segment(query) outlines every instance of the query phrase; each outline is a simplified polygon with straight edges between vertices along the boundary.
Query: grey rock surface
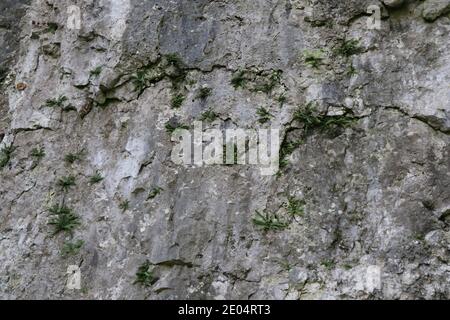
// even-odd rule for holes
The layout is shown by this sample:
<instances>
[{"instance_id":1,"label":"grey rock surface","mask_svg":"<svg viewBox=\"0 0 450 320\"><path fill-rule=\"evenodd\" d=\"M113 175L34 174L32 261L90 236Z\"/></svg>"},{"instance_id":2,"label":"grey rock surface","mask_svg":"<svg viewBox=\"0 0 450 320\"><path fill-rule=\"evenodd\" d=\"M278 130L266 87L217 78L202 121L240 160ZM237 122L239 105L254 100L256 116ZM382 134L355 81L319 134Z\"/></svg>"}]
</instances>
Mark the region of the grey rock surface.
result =
<instances>
[{"instance_id":1,"label":"grey rock surface","mask_svg":"<svg viewBox=\"0 0 450 320\"><path fill-rule=\"evenodd\" d=\"M427 0L424 2L423 15L424 19L428 21L434 21L441 16L450 12L450 1L448 0Z\"/></svg>"},{"instance_id":2,"label":"grey rock surface","mask_svg":"<svg viewBox=\"0 0 450 320\"><path fill-rule=\"evenodd\" d=\"M13 36L0 27L1 41L19 40L1 51L0 65L14 56L16 61L4 83L4 136L1 141L0 202L0 299L400 299L450 299L450 187L449 135L450 131L450 19L442 11L437 19L427 19L427 1L407 1L394 10L372 0L327 1L273 0L178 0L174 1L138 0L77 1L81 14L81 29L69 28L72 1L37 0L15 13ZM253 166L223 166L183 167L170 161L173 144L165 125L190 124L212 109L218 117L204 126L223 128L280 127L285 151L285 165L277 176L263 176ZM79 219L72 232L55 233L50 207L65 204ZM273 213L289 224L281 230L263 230L253 222L256 211ZM379 30L368 27L367 9L371 4L386 10ZM311 105L318 109L312 116L325 127L305 130L305 120L297 115ZM80 266L81 288L68 288L68 267ZM266 107L273 116L267 124L259 124L257 108ZM185 96L181 108L170 108L177 94ZM199 100L198 93L205 86L212 89L210 96ZM244 88L233 87L240 70L245 83ZM66 192L59 181L73 175L75 184L66 181ZM94 184L92 178L98 172L103 179ZM9 9L18 1L3 1ZM16 89L24 82L26 89Z\"/></svg>"},{"instance_id":3,"label":"grey rock surface","mask_svg":"<svg viewBox=\"0 0 450 320\"><path fill-rule=\"evenodd\" d=\"M382 1L386 6L396 8L396 7L400 7L404 2L404 0L382 0Z\"/></svg>"}]
</instances>

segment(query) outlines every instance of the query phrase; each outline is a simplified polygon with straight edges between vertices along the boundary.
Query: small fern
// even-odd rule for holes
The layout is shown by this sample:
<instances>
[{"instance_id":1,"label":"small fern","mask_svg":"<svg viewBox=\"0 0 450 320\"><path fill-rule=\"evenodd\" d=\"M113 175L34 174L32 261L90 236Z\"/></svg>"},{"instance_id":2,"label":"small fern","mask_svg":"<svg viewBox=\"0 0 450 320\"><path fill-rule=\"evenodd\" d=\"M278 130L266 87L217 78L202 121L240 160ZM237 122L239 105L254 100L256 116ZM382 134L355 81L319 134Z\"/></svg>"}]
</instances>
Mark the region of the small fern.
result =
<instances>
[{"instance_id":1,"label":"small fern","mask_svg":"<svg viewBox=\"0 0 450 320\"><path fill-rule=\"evenodd\" d=\"M180 108L182 105L185 99L185 96L181 94L177 94L173 96L171 100L171 108L176 109Z\"/></svg>"},{"instance_id":2,"label":"small fern","mask_svg":"<svg viewBox=\"0 0 450 320\"><path fill-rule=\"evenodd\" d=\"M119 209L120 209L124 212L128 210L129 208L129 204L130 204L129 200L126 200L122 201L119 205Z\"/></svg>"},{"instance_id":3,"label":"small fern","mask_svg":"<svg viewBox=\"0 0 450 320\"><path fill-rule=\"evenodd\" d=\"M136 278L133 284L137 284L141 285L145 287L148 287L154 284L157 280L153 274L153 272L151 269L151 265L149 261L148 260L142 264L138 269L136 273Z\"/></svg>"},{"instance_id":4,"label":"small fern","mask_svg":"<svg viewBox=\"0 0 450 320\"><path fill-rule=\"evenodd\" d=\"M61 178L57 181L57 185L64 191L66 192L72 187L76 185L74 176L70 175L71 176L66 176Z\"/></svg>"},{"instance_id":5,"label":"small fern","mask_svg":"<svg viewBox=\"0 0 450 320\"><path fill-rule=\"evenodd\" d=\"M271 230L278 231L282 230L288 227L290 225L285 221L281 220L277 215L273 213L273 214L266 212L263 214L256 210L256 212L255 216L252 221L256 226L260 227L264 230L267 231Z\"/></svg>"},{"instance_id":6,"label":"small fern","mask_svg":"<svg viewBox=\"0 0 450 320\"><path fill-rule=\"evenodd\" d=\"M96 184L102 181L103 179L104 181L104 177L102 177L102 175L97 171L95 174L90 177L89 181L91 185Z\"/></svg>"},{"instance_id":7,"label":"small fern","mask_svg":"<svg viewBox=\"0 0 450 320\"><path fill-rule=\"evenodd\" d=\"M15 147L11 145L12 146L6 146L1 149L0 150L0 169L3 169L10 161L13 153L16 149Z\"/></svg>"},{"instance_id":8,"label":"small fern","mask_svg":"<svg viewBox=\"0 0 450 320\"><path fill-rule=\"evenodd\" d=\"M159 187L154 187L149 194L147 199L153 199L157 196L163 191L165 190Z\"/></svg>"},{"instance_id":9,"label":"small fern","mask_svg":"<svg viewBox=\"0 0 450 320\"><path fill-rule=\"evenodd\" d=\"M208 98L212 93L212 89L208 87L202 87L199 91L196 97L198 99L204 100Z\"/></svg>"},{"instance_id":10,"label":"small fern","mask_svg":"<svg viewBox=\"0 0 450 320\"><path fill-rule=\"evenodd\" d=\"M75 228L80 225L80 218L76 215L75 215L71 209L64 205L61 206L56 205L48 209L52 217L48 224L53 226L54 230L53 235L56 235L62 232L66 232L72 234Z\"/></svg>"},{"instance_id":11,"label":"small fern","mask_svg":"<svg viewBox=\"0 0 450 320\"><path fill-rule=\"evenodd\" d=\"M263 107L261 107L257 110L257 114L259 117L258 122L262 124L269 122L273 117L268 110Z\"/></svg>"},{"instance_id":12,"label":"small fern","mask_svg":"<svg viewBox=\"0 0 450 320\"><path fill-rule=\"evenodd\" d=\"M62 95L57 98L53 99L50 99L46 100L45 105L47 107L53 107L51 108L58 107L62 108L64 107L64 103L69 99L65 96Z\"/></svg>"},{"instance_id":13,"label":"small fern","mask_svg":"<svg viewBox=\"0 0 450 320\"><path fill-rule=\"evenodd\" d=\"M78 253L84 244L84 241L82 240L78 240L74 242L65 242L63 246L61 254L64 258L78 254Z\"/></svg>"}]
</instances>

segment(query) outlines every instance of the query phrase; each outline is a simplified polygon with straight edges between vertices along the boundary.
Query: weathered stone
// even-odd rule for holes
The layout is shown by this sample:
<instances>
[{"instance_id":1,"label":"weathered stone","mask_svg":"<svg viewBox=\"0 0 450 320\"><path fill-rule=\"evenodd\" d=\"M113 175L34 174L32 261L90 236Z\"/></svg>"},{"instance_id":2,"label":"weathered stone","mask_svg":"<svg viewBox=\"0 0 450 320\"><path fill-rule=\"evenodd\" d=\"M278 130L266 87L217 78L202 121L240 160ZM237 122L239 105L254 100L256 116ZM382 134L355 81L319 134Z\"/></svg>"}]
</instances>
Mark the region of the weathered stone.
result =
<instances>
[{"instance_id":1,"label":"weathered stone","mask_svg":"<svg viewBox=\"0 0 450 320\"><path fill-rule=\"evenodd\" d=\"M382 1L386 6L396 8L400 6L404 3L404 0L382 0Z\"/></svg>"},{"instance_id":2,"label":"weathered stone","mask_svg":"<svg viewBox=\"0 0 450 320\"><path fill-rule=\"evenodd\" d=\"M449 29L444 20L430 24L414 15L425 2L406 1L382 21L378 31L367 27L367 7L381 2L370 0L328 1L282 1L140 0L78 1L82 15L81 30L69 25L66 8L75 2L67 0L34 1L5 20L2 10L0 42L7 38L7 46L0 46L0 82L3 77L0 131L0 298L22 299L382 299L450 299L449 232L450 56ZM286 165L277 176L264 176L253 166L181 166L170 161L174 144L168 131L180 126L190 127L200 118L206 128L280 128ZM54 234L49 207L64 202L80 220L72 234ZM288 223L277 230L262 230L254 223L255 211L274 213ZM81 290L67 288L67 270L71 266L81 266ZM76 179L64 193L59 179L72 176ZM261 106L269 111L268 121L260 124ZM1 1L12 8L21 1ZM16 90L17 83L26 83L26 90ZM143 266L149 268L141 272L139 282L135 273ZM175 99L182 101L180 108L172 108Z\"/></svg>"},{"instance_id":3,"label":"weathered stone","mask_svg":"<svg viewBox=\"0 0 450 320\"><path fill-rule=\"evenodd\" d=\"M422 14L424 19L431 22L443 15L450 12L450 0L426 0L423 5L423 12Z\"/></svg>"}]
</instances>

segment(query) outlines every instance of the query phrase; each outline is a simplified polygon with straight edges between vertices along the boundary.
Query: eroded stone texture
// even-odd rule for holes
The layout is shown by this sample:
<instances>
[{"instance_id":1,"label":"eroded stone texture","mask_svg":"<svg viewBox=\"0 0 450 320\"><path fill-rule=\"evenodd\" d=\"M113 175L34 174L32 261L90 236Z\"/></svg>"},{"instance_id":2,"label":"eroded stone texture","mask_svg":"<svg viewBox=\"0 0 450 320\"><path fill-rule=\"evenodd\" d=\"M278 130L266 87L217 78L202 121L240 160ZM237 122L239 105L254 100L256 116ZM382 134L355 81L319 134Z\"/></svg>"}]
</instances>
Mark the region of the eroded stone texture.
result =
<instances>
[{"instance_id":1,"label":"eroded stone texture","mask_svg":"<svg viewBox=\"0 0 450 320\"><path fill-rule=\"evenodd\" d=\"M450 1L448 0L428 0L424 2L423 15L424 19L428 21L433 21L445 14L450 12Z\"/></svg>"},{"instance_id":2,"label":"eroded stone texture","mask_svg":"<svg viewBox=\"0 0 450 320\"><path fill-rule=\"evenodd\" d=\"M449 132L450 22L445 15L431 24L422 19L422 1L405 1L400 8L387 10L379 30L368 28L366 12L369 5L384 6L378 1L278 1L140 0L78 1L83 17L80 31L67 28L67 7L72 1L34 1L23 18L14 80L28 84L25 91L16 90L13 82L7 87L10 123L1 147L16 147L0 174L0 298L205 299L247 299L450 298L449 240L450 192ZM190 124L211 108L219 117L206 127L239 128L280 127L285 144L304 139L287 157L288 163L278 176L261 176L257 168L242 166L181 167L169 159L173 144L165 124ZM335 130L311 130L305 136L302 123L293 120L295 111L313 103L326 119L351 119L350 123ZM70 234L52 235L48 206L64 202L81 218L81 224ZM256 210L274 212L291 223L285 230L263 231L252 222ZM137 269L147 260L152 266L155 279L148 288L135 283ZM80 265L82 277L81 291L66 289L68 266ZM303 213L290 220L285 205L291 197L304 201ZM65 241L85 241L80 250L67 257L61 256ZM230 82L239 70L244 71L250 82L246 88L234 88ZM57 184L59 178L73 174L76 184L65 194ZM270 110L272 122L261 126L256 110L262 106ZM309 51L321 56L316 69L304 61ZM180 92L186 97L179 110L171 108L171 99ZM29 153L36 147L45 148L45 156L39 161ZM206 99L198 99L198 93L205 85L213 91ZM105 179L93 185L89 178L98 171ZM68 154L80 154L71 165L64 160ZM279 81L263 82L275 72L280 75ZM45 106L63 96L60 106Z\"/></svg>"}]
</instances>

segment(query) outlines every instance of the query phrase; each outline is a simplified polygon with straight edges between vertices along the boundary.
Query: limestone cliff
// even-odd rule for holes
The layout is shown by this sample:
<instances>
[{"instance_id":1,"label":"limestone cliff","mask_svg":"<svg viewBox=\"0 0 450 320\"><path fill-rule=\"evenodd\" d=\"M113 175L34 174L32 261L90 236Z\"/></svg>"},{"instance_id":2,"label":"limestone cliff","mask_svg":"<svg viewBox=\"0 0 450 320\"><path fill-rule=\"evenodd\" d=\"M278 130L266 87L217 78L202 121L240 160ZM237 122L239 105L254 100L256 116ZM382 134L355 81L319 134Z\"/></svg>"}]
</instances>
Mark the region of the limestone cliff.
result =
<instances>
[{"instance_id":1,"label":"limestone cliff","mask_svg":"<svg viewBox=\"0 0 450 320\"><path fill-rule=\"evenodd\" d=\"M401 1L355 0L100 0L1 0L0 11L0 299L44 298L49 299L442 299L450 299L450 190L450 35L450 0ZM189 127L198 119L208 128L277 128L281 129L280 172L273 176L263 176L255 167L242 165L186 167L172 163L171 131L177 127ZM73 289L67 286L69 266L80 267L81 287Z\"/></svg>"}]
</instances>

